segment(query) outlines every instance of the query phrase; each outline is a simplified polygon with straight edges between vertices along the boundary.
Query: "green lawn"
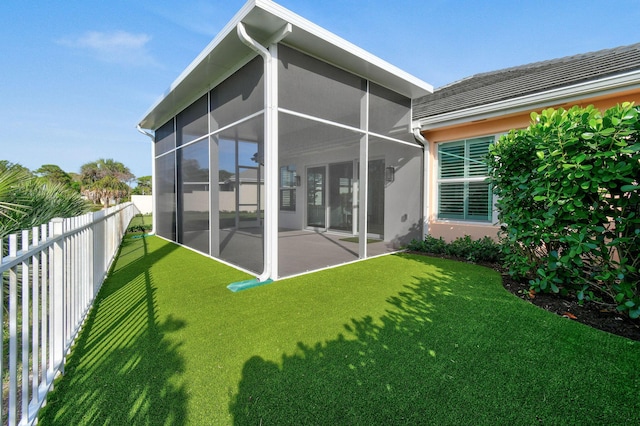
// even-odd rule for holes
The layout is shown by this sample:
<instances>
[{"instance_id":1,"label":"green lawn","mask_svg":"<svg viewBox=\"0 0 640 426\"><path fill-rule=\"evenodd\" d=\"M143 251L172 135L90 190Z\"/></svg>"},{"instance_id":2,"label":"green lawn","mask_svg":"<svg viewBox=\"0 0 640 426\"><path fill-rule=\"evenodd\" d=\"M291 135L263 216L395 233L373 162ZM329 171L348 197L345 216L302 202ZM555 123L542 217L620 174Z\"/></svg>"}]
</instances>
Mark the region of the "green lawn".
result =
<instances>
[{"instance_id":1,"label":"green lawn","mask_svg":"<svg viewBox=\"0 0 640 426\"><path fill-rule=\"evenodd\" d=\"M147 214L143 215L141 214L137 214L139 215L134 216L129 224L129 226L140 225L148 225L152 224L152 216L151 214Z\"/></svg>"},{"instance_id":2,"label":"green lawn","mask_svg":"<svg viewBox=\"0 0 640 426\"><path fill-rule=\"evenodd\" d=\"M69 359L64 377L58 381L41 416L42 425L212 425L225 424L252 425L315 424L319 425L476 424L637 424L640 420L640 343L598 331L536 308L503 290L498 273L483 267L413 255L385 256L232 294L225 285L251 277L155 237L125 240L114 271L104 286Z\"/></svg>"}]
</instances>

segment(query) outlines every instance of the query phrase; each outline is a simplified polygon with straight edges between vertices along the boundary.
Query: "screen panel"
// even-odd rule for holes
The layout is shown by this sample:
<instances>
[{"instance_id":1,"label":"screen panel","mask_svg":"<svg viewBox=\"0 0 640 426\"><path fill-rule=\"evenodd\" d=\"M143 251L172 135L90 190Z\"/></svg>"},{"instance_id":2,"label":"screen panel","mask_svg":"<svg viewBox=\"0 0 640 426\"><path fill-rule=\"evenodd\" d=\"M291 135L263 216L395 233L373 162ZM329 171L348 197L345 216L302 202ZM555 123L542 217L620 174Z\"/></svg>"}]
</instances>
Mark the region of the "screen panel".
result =
<instances>
[{"instance_id":1,"label":"screen panel","mask_svg":"<svg viewBox=\"0 0 640 426\"><path fill-rule=\"evenodd\" d=\"M155 155L157 156L165 153L171 150L175 149L176 145L175 138L174 119L173 118L156 130L154 139L155 141Z\"/></svg>"},{"instance_id":2,"label":"screen panel","mask_svg":"<svg viewBox=\"0 0 640 426\"><path fill-rule=\"evenodd\" d=\"M210 91L211 133L241 119L264 109L264 85L263 76L264 70L262 58L258 56Z\"/></svg>"},{"instance_id":3,"label":"screen panel","mask_svg":"<svg viewBox=\"0 0 640 426\"><path fill-rule=\"evenodd\" d=\"M369 191L368 222L369 233L380 228L380 220L376 220L376 211L381 207L372 203L384 203L384 207L383 218L384 240L390 242L394 248L403 247L413 239L421 239L423 226L422 209L422 176L423 170L422 161L423 153L422 148L370 136L369 155ZM384 191L384 198L379 195L380 191Z\"/></svg>"},{"instance_id":4,"label":"screen panel","mask_svg":"<svg viewBox=\"0 0 640 426\"><path fill-rule=\"evenodd\" d=\"M279 45L279 106L283 108L358 128L362 127L361 112L361 103L366 91L366 80L288 47Z\"/></svg>"},{"instance_id":5,"label":"screen panel","mask_svg":"<svg viewBox=\"0 0 640 426\"><path fill-rule=\"evenodd\" d=\"M370 94L369 101L369 131L382 135L409 142L414 142L414 138L410 132L411 112L411 99L378 85L370 82L369 87Z\"/></svg>"},{"instance_id":6,"label":"screen panel","mask_svg":"<svg viewBox=\"0 0 640 426\"><path fill-rule=\"evenodd\" d=\"M176 242L176 201L175 178L175 153L170 153L155 159L155 182L156 210L156 233L161 236Z\"/></svg>"},{"instance_id":7,"label":"screen panel","mask_svg":"<svg viewBox=\"0 0 640 426\"><path fill-rule=\"evenodd\" d=\"M178 242L205 253L209 254L209 213L210 209L209 190L209 156L208 139L188 146L178 150L180 185L179 199L180 219Z\"/></svg>"},{"instance_id":8,"label":"screen panel","mask_svg":"<svg viewBox=\"0 0 640 426\"><path fill-rule=\"evenodd\" d=\"M188 143L204 136L208 133L208 121L207 110L208 112L207 102L208 96L205 94L176 116L177 140L177 145L180 146Z\"/></svg>"},{"instance_id":9,"label":"screen panel","mask_svg":"<svg viewBox=\"0 0 640 426\"><path fill-rule=\"evenodd\" d=\"M264 205L264 174L259 155L263 148L263 116L261 115L232 127L212 138L218 149L218 167L220 175L220 190L218 194L219 218L219 229L217 241L219 245L219 258L256 273L261 273L263 269Z\"/></svg>"}]
</instances>

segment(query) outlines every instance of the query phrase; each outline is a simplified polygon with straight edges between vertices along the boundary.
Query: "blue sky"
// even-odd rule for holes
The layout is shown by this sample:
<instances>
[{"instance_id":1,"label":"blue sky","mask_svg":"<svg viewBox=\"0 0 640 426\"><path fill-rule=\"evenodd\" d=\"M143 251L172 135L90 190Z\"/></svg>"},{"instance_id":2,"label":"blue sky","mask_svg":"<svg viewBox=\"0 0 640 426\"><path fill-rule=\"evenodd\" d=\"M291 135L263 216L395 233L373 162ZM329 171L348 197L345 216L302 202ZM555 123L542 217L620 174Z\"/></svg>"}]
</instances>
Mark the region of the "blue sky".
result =
<instances>
[{"instance_id":1,"label":"blue sky","mask_svg":"<svg viewBox=\"0 0 640 426\"><path fill-rule=\"evenodd\" d=\"M0 6L3 23L0 27L0 114L3 124L0 133L0 158L21 164L33 170L44 164L57 164L67 172L78 172L82 164L102 158L112 158L125 164L137 177L151 174L150 140L136 131L135 126L150 107L244 4L242 0L49 1L5 0ZM600 0L562 1L542 0L536 1L368 0L279 0L279 4L437 87L474 74L527 63L639 42L640 0L605 2Z\"/></svg>"}]
</instances>

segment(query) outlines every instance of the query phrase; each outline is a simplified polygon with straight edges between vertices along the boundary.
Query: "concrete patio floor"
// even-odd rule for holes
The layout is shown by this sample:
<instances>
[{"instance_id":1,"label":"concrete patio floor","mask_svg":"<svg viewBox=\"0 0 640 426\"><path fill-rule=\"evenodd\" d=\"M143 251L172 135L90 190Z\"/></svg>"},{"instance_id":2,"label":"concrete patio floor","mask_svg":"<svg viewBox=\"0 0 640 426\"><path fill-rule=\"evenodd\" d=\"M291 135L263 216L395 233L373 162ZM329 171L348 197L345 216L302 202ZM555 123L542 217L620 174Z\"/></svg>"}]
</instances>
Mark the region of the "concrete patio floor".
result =
<instances>
[{"instance_id":1,"label":"concrete patio floor","mask_svg":"<svg viewBox=\"0 0 640 426\"><path fill-rule=\"evenodd\" d=\"M330 232L317 232L306 230L281 229L279 233L279 277L283 278L353 261L359 260L359 243L355 241L349 241L345 239L353 239L353 235ZM255 273L260 273L263 268L263 255L262 250L256 250L256 246L262 248L262 234L258 228L244 228L239 230L225 231L228 235L223 235L224 244L221 250L221 256L225 261L242 266ZM396 251L390 242L375 241L367 244L367 257L375 256Z\"/></svg>"},{"instance_id":2,"label":"concrete patio floor","mask_svg":"<svg viewBox=\"0 0 640 426\"><path fill-rule=\"evenodd\" d=\"M326 232L321 233L303 230L281 230L279 234L279 277L285 277L357 260L358 259L359 242L344 241L352 236L348 235ZM370 257L396 251L389 243L382 241L367 243L367 257Z\"/></svg>"}]
</instances>

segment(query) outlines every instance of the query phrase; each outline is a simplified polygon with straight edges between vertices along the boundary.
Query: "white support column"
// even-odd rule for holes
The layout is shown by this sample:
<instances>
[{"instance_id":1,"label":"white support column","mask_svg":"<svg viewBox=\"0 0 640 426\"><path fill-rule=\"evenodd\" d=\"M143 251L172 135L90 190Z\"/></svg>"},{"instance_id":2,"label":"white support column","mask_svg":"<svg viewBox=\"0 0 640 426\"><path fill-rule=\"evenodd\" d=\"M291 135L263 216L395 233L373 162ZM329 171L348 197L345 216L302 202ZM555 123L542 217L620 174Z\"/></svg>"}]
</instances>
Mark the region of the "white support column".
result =
<instances>
[{"instance_id":1,"label":"white support column","mask_svg":"<svg viewBox=\"0 0 640 426\"><path fill-rule=\"evenodd\" d=\"M265 178L265 218L263 227L264 231L264 258L263 273L257 278L259 282L278 279L278 158L279 154L278 143L278 79L277 44L292 32L292 24L285 24L270 40L268 49L250 37L247 33L243 23L238 23L237 32L240 40L263 57L264 61L264 77L265 87L264 139L263 143Z\"/></svg>"},{"instance_id":2,"label":"white support column","mask_svg":"<svg viewBox=\"0 0 640 426\"><path fill-rule=\"evenodd\" d=\"M210 185L209 190L210 204L210 241L210 249L209 254L214 257L219 258L220 256L220 206L219 202L220 196L219 171L219 149L218 142L211 136L209 136L209 156L210 174L209 179ZM208 114L210 120L211 114Z\"/></svg>"},{"instance_id":3,"label":"white support column","mask_svg":"<svg viewBox=\"0 0 640 426\"><path fill-rule=\"evenodd\" d=\"M157 196L156 174L156 151L155 136L151 143L151 172L152 200L152 229L151 234L155 234L157 229L157 219L158 213L157 204L158 204L157 200L158 194Z\"/></svg>"},{"instance_id":4,"label":"white support column","mask_svg":"<svg viewBox=\"0 0 640 426\"><path fill-rule=\"evenodd\" d=\"M278 201L279 193L278 189L279 149L278 106L278 53L277 44L273 43L269 48L271 55L265 62L265 84L266 88L265 111L265 139L263 149L265 153L265 220L264 226L265 238L265 267L268 261L270 267L270 276L264 279L277 279L279 258L278 253L278 232L279 220Z\"/></svg>"},{"instance_id":5,"label":"white support column","mask_svg":"<svg viewBox=\"0 0 640 426\"><path fill-rule=\"evenodd\" d=\"M361 138L359 155L360 159L359 178L358 210L359 238L359 258L363 259L367 257L367 246L368 224L367 220L368 214L368 162L369 153L368 128L369 122L368 118L369 104L369 84L367 80L367 89L364 97L361 103L361 119L363 127L366 132Z\"/></svg>"}]
</instances>

